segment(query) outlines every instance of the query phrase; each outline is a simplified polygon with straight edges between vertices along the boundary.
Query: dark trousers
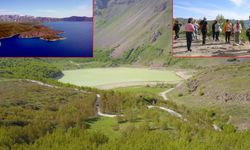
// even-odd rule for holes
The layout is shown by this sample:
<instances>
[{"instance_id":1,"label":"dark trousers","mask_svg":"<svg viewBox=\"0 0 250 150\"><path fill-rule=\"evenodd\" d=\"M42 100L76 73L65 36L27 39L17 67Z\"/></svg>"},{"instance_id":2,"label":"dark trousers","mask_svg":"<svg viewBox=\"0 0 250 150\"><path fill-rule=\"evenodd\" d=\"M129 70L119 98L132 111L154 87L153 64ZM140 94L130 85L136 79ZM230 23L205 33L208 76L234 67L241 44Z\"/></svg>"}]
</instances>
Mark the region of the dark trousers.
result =
<instances>
[{"instance_id":1,"label":"dark trousers","mask_svg":"<svg viewBox=\"0 0 250 150\"><path fill-rule=\"evenodd\" d=\"M179 30L175 30L175 39L178 39L179 37Z\"/></svg>"},{"instance_id":2,"label":"dark trousers","mask_svg":"<svg viewBox=\"0 0 250 150\"><path fill-rule=\"evenodd\" d=\"M219 38L220 32L215 32L216 41L219 41Z\"/></svg>"},{"instance_id":3,"label":"dark trousers","mask_svg":"<svg viewBox=\"0 0 250 150\"><path fill-rule=\"evenodd\" d=\"M231 32L226 32L225 39L226 43L230 43Z\"/></svg>"},{"instance_id":4,"label":"dark trousers","mask_svg":"<svg viewBox=\"0 0 250 150\"><path fill-rule=\"evenodd\" d=\"M202 41L203 39L202 44L206 44L207 31L202 31Z\"/></svg>"},{"instance_id":5,"label":"dark trousers","mask_svg":"<svg viewBox=\"0 0 250 150\"><path fill-rule=\"evenodd\" d=\"M216 36L216 32L214 31L212 32L213 40L215 40Z\"/></svg>"},{"instance_id":6,"label":"dark trousers","mask_svg":"<svg viewBox=\"0 0 250 150\"><path fill-rule=\"evenodd\" d=\"M191 51L192 42L192 38L193 32L186 32L187 48L189 52L190 51Z\"/></svg>"}]
</instances>

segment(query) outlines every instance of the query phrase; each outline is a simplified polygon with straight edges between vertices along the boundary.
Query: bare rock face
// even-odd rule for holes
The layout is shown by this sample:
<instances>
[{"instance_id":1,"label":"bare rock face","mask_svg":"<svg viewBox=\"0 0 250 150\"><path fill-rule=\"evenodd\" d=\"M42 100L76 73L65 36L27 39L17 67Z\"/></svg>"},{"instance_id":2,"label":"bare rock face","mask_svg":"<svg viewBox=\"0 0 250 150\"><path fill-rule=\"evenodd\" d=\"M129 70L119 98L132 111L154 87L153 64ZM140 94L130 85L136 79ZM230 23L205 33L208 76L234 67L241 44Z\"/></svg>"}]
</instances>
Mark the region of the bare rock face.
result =
<instances>
[{"instance_id":1,"label":"bare rock face","mask_svg":"<svg viewBox=\"0 0 250 150\"><path fill-rule=\"evenodd\" d=\"M128 5L134 3L136 0L111 0L109 4L109 7L115 6L114 5ZM137 1L138 1L138 0Z\"/></svg>"},{"instance_id":2,"label":"bare rock face","mask_svg":"<svg viewBox=\"0 0 250 150\"><path fill-rule=\"evenodd\" d=\"M95 45L96 49L115 49L112 52L111 57L115 59L122 57L125 52L129 50L134 48L141 47L146 43L153 43L158 42L159 37L164 35L171 30L171 24L167 21L172 19L170 14L171 12L171 7L166 7L172 5L172 0L95 0ZM166 42L166 45L162 46L162 49L169 49L170 45Z\"/></svg>"},{"instance_id":3,"label":"bare rock face","mask_svg":"<svg viewBox=\"0 0 250 150\"><path fill-rule=\"evenodd\" d=\"M187 85L187 86L189 90L189 92L195 92L197 89L199 85L199 81L197 80L192 80L188 82Z\"/></svg>"},{"instance_id":4,"label":"bare rock face","mask_svg":"<svg viewBox=\"0 0 250 150\"><path fill-rule=\"evenodd\" d=\"M158 37L162 35L163 34L159 31L155 32L154 32L152 36L150 41L151 43L155 42L158 38Z\"/></svg>"},{"instance_id":5,"label":"bare rock face","mask_svg":"<svg viewBox=\"0 0 250 150\"><path fill-rule=\"evenodd\" d=\"M101 15L101 13L102 15L101 10L107 8L108 4L108 0L95 0L94 3L94 7L95 5L94 10L94 15L97 16Z\"/></svg>"},{"instance_id":6,"label":"bare rock face","mask_svg":"<svg viewBox=\"0 0 250 150\"><path fill-rule=\"evenodd\" d=\"M39 26L36 26L36 29L29 31L21 33L20 32L19 38L40 38L44 40L51 41L55 41L63 39L62 37L58 36L58 35L63 33L63 31L61 31L53 30L45 26L41 26L43 25Z\"/></svg>"},{"instance_id":7,"label":"bare rock face","mask_svg":"<svg viewBox=\"0 0 250 150\"><path fill-rule=\"evenodd\" d=\"M155 6L154 12L161 12L167 9L167 2L163 2Z\"/></svg>"},{"instance_id":8,"label":"bare rock face","mask_svg":"<svg viewBox=\"0 0 250 150\"><path fill-rule=\"evenodd\" d=\"M242 93L232 94L225 92L221 92L223 93L218 93L215 95L208 95L211 97L216 97L217 100L227 102L233 101L242 102L250 102L250 94L248 93Z\"/></svg>"}]
</instances>

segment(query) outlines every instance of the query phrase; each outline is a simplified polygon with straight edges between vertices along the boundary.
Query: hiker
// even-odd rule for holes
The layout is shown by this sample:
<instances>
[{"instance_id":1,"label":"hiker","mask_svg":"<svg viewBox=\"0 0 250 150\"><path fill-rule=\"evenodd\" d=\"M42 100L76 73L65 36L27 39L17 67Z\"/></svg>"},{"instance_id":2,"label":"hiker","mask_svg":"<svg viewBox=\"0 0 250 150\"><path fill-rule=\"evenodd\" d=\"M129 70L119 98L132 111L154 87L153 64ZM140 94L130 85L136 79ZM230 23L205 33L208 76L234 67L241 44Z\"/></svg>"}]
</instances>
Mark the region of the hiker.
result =
<instances>
[{"instance_id":1,"label":"hiker","mask_svg":"<svg viewBox=\"0 0 250 150\"><path fill-rule=\"evenodd\" d=\"M250 15L249 18L247 22L246 23L246 29L247 27L246 33L247 38L248 36L248 40L250 43Z\"/></svg>"},{"instance_id":2,"label":"hiker","mask_svg":"<svg viewBox=\"0 0 250 150\"><path fill-rule=\"evenodd\" d=\"M214 41L219 41L219 36L221 31L222 31L220 23L216 20L215 23L215 34L216 40Z\"/></svg>"},{"instance_id":3,"label":"hiker","mask_svg":"<svg viewBox=\"0 0 250 150\"><path fill-rule=\"evenodd\" d=\"M240 35L242 28L241 24L239 20L237 20L236 24L234 26L234 32L235 36L234 34L235 38L235 42L236 44L240 44Z\"/></svg>"},{"instance_id":4,"label":"hiker","mask_svg":"<svg viewBox=\"0 0 250 150\"><path fill-rule=\"evenodd\" d=\"M191 47L192 43L192 40L193 36L192 38L193 33L195 30L193 23L193 18L189 18L188 21L189 22L185 25L186 37L187 43L187 47L188 51L192 52L190 51L192 51Z\"/></svg>"},{"instance_id":5,"label":"hiker","mask_svg":"<svg viewBox=\"0 0 250 150\"><path fill-rule=\"evenodd\" d=\"M197 20L195 20L193 21L194 29L195 29L193 34L194 40L198 41L199 25L197 22Z\"/></svg>"},{"instance_id":6,"label":"hiker","mask_svg":"<svg viewBox=\"0 0 250 150\"><path fill-rule=\"evenodd\" d=\"M216 19L212 25L212 34L213 40L215 40L216 34L215 30L215 26L217 22L217 21Z\"/></svg>"},{"instance_id":7,"label":"hiker","mask_svg":"<svg viewBox=\"0 0 250 150\"><path fill-rule=\"evenodd\" d=\"M246 36L248 37L249 43L250 41L250 27L249 27L246 32Z\"/></svg>"},{"instance_id":8,"label":"hiker","mask_svg":"<svg viewBox=\"0 0 250 150\"><path fill-rule=\"evenodd\" d=\"M179 34L181 26L182 26L177 19L174 24L173 30L175 31L175 40L179 38Z\"/></svg>"},{"instance_id":9,"label":"hiker","mask_svg":"<svg viewBox=\"0 0 250 150\"><path fill-rule=\"evenodd\" d=\"M249 15L249 19L247 23L249 29L250 27L250 17Z\"/></svg>"},{"instance_id":10,"label":"hiker","mask_svg":"<svg viewBox=\"0 0 250 150\"><path fill-rule=\"evenodd\" d=\"M230 44L230 39L232 31L232 26L231 22L227 19L225 25L224 26L225 38L225 42Z\"/></svg>"},{"instance_id":11,"label":"hiker","mask_svg":"<svg viewBox=\"0 0 250 150\"><path fill-rule=\"evenodd\" d=\"M206 44L206 40L208 29L208 24L207 19L205 16L204 18L201 22L201 26L202 38L202 45L205 45Z\"/></svg>"}]
</instances>

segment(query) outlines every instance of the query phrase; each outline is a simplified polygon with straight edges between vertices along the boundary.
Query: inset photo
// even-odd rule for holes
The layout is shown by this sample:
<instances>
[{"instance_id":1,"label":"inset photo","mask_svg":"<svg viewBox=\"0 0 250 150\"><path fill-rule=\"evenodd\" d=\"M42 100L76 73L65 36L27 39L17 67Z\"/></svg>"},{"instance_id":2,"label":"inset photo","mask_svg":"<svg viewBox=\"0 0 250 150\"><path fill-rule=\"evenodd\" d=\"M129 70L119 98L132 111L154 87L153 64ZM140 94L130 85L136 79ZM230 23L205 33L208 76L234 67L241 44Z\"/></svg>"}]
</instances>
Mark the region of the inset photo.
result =
<instances>
[{"instance_id":1,"label":"inset photo","mask_svg":"<svg viewBox=\"0 0 250 150\"><path fill-rule=\"evenodd\" d=\"M209 0L204 1L198 0L174 0L173 11L173 48L172 52L174 56L179 57L250 57L250 14L249 10L250 6L250 0Z\"/></svg>"},{"instance_id":2,"label":"inset photo","mask_svg":"<svg viewBox=\"0 0 250 150\"><path fill-rule=\"evenodd\" d=\"M0 57L93 57L93 0L45 0L41 1L27 0L23 1L17 0L8 1L1 1L0 10Z\"/></svg>"}]
</instances>

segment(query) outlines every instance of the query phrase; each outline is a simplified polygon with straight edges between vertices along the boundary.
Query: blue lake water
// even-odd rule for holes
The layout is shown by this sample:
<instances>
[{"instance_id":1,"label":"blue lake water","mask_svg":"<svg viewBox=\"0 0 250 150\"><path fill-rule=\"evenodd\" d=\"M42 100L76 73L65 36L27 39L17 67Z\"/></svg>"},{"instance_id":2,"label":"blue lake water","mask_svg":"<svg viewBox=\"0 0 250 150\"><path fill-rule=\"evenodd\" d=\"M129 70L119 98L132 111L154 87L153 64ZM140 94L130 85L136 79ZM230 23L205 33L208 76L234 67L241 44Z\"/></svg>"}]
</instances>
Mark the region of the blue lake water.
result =
<instances>
[{"instance_id":1,"label":"blue lake water","mask_svg":"<svg viewBox=\"0 0 250 150\"><path fill-rule=\"evenodd\" d=\"M66 38L65 40L61 40L53 42L42 40L38 38L24 39L18 38L18 35L11 38L2 39L0 40L1 44L0 49L0 57L92 57L93 55L92 48L93 50L92 33L92 22L49 22L43 24L52 28L52 29L65 31L65 33L59 35Z\"/></svg>"}]
</instances>

